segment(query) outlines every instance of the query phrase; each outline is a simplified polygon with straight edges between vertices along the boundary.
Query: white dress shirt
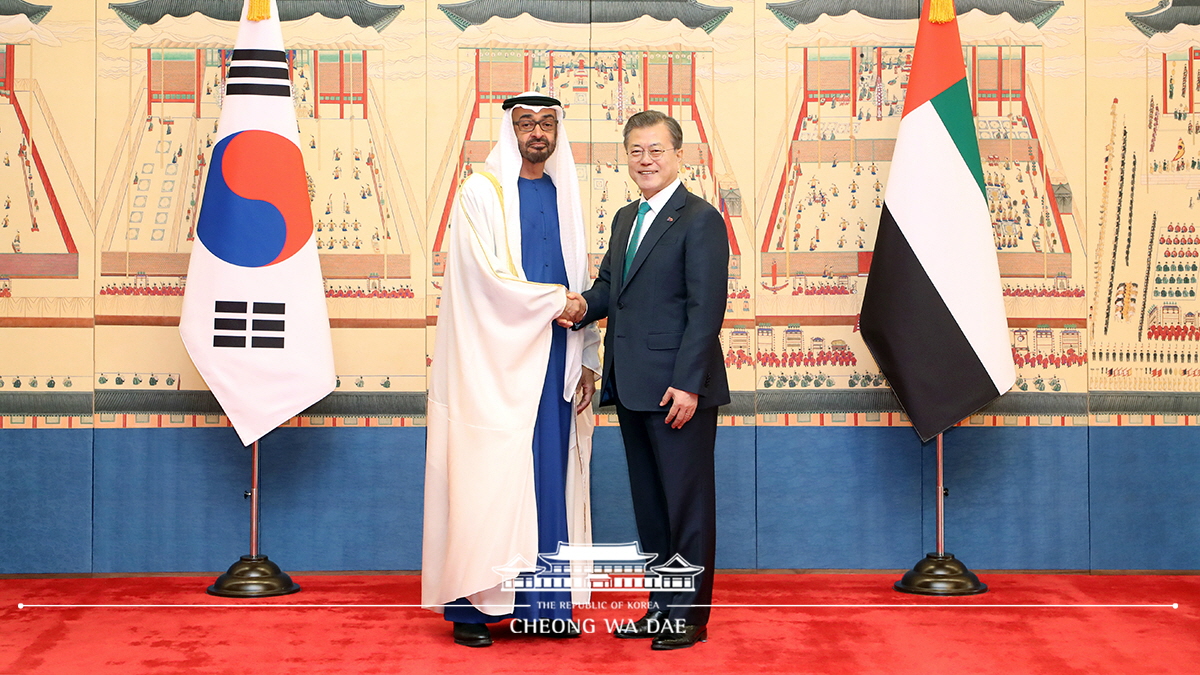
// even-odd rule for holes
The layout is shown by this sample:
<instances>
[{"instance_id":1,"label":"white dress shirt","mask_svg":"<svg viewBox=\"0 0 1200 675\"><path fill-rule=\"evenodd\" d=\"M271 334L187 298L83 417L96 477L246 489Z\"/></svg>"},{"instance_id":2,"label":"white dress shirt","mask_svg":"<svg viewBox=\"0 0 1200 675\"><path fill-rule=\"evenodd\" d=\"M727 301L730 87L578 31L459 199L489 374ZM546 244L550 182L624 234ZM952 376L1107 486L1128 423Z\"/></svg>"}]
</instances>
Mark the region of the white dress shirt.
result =
<instances>
[{"instance_id":1,"label":"white dress shirt","mask_svg":"<svg viewBox=\"0 0 1200 675\"><path fill-rule=\"evenodd\" d=\"M638 237L637 243L632 253L636 253L637 248L641 243L657 215L681 185L681 179L676 178L673 182L661 190L648 200L643 198L638 203L645 202L649 204L650 208L644 217L642 227Z\"/></svg>"}]
</instances>

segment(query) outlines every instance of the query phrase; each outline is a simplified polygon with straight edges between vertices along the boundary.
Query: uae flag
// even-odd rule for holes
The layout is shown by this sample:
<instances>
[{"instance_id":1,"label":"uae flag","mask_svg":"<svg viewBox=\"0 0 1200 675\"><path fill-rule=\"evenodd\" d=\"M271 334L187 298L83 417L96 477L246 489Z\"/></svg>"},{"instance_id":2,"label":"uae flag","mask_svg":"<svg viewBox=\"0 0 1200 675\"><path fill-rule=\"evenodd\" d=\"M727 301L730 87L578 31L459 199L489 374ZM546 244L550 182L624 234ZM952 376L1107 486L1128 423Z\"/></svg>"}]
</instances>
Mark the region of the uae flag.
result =
<instances>
[{"instance_id":1,"label":"uae flag","mask_svg":"<svg viewBox=\"0 0 1200 675\"><path fill-rule=\"evenodd\" d=\"M314 243L310 201L291 93L289 66L274 0L247 0L230 64L216 137L195 232L180 322L180 334L193 362L225 412L246 446L333 391L335 380L330 330L318 253Z\"/></svg>"},{"instance_id":2,"label":"uae flag","mask_svg":"<svg viewBox=\"0 0 1200 675\"><path fill-rule=\"evenodd\" d=\"M951 6L943 23L930 22L930 10L946 0L925 0L906 96L860 317L861 334L923 442L931 439L1008 391L1015 378L996 253L957 23Z\"/></svg>"}]
</instances>

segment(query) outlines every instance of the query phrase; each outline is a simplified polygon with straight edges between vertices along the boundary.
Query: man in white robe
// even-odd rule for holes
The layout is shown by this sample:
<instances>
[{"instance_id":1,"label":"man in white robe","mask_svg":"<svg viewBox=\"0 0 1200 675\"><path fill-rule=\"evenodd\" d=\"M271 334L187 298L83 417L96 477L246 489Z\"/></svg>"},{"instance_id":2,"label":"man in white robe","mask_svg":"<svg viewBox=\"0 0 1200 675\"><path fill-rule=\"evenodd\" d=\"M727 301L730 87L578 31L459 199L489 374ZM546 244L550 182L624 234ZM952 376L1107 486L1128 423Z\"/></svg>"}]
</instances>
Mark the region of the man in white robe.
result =
<instances>
[{"instance_id":1,"label":"man in white robe","mask_svg":"<svg viewBox=\"0 0 1200 675\"><path fill-rule=\"evenodd\" d=\"M581 319L583 304L579 295L588 285L586 246L577 175L558 101L532 92L505 101L499 139L482 170L463 181L451 215L448 251L429 388L421 604L454 620L455 642L478 648L492 644L486 624L514 615L515 590L504 585L536 565L539 553L551 553L539 539L539 502L562 499L570 544L591 544L588 478L593 418L589 407L598 366L598 331L566 331L554 324ZM562 380L552 398L568 402L569 431L563 427L565 481L559 480L556 494L537 494L534 430L545 422L538 414L555 371ZM561 244L560 276L566 284L533 282L521 256L538 242L521 240L532 218ZM542 195L539 208L521 204L521 195ZM516 617L539 617L518 606ZM529 192L535 179L543 192Z\"/></svg>"}]
</instances>

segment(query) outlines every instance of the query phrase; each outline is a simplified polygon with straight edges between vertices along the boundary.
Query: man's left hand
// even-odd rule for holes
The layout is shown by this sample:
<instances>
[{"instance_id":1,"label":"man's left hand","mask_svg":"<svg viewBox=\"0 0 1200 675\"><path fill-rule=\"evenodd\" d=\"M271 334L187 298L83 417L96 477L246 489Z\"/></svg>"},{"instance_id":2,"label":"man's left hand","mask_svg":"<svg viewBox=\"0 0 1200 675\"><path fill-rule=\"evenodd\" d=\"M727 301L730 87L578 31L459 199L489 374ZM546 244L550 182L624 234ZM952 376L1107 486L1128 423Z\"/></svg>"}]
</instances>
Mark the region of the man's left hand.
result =
<instances>
[{"instance_id":1,"label":"man's left hand","mask_svg":"<svg viewBox=\"0 0 1200 675\"><path fill-rule=\"evenodd\" d=\"M576 391L579 401L574 414L580 414L587 409L590 405L596 390L596 377L595 372L584 366Z\"/></svg>"},{"instance_id":2,"label":"man's left hand","mask_svg":"<svg viewBox=\"0 0 1200 675\"><path fill-rule=\"evenodd\" d=\"M661 401L660 406L666 405L671 401L671 407L665 421L674 429L679 429L694 416L698 403L698 394L693 393L669 387Z\"/></svg>"}]
</instances>

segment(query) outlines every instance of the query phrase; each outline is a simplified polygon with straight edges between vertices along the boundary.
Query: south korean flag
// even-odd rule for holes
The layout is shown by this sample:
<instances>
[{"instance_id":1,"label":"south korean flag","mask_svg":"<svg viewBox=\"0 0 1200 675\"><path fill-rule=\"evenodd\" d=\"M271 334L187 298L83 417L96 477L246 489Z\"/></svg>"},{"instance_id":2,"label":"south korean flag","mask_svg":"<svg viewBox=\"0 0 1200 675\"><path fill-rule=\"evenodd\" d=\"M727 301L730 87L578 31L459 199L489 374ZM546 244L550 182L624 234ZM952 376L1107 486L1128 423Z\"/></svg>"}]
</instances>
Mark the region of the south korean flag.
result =
<instances>
[{"instance_id":1,"label":"south korean flag","mask_svg":"<svg viewBox=\"0 0 1200 675\"><path fill-rule=\"evenodd\" d=\"M229 418L243 443L248 445L333 391L336 379L322 276L314 237L309 194L300 148L285 50L275 0L248 0L244 8L236 44L232 55L218 129L199 214L180 322L180 334L193 362Z\"/></svg>"}]
</instances>

